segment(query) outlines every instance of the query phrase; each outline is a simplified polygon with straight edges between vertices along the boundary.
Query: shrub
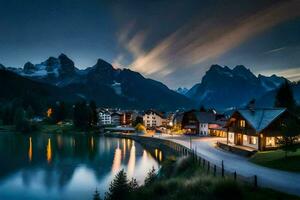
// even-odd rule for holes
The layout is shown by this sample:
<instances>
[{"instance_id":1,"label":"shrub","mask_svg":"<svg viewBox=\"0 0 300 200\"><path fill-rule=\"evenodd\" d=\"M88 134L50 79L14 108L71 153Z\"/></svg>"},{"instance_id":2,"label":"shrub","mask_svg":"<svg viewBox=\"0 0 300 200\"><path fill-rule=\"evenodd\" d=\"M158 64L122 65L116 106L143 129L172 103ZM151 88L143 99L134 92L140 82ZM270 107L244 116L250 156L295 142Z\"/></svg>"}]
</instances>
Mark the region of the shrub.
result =
<instances>
[{"instance_id":1,"label":"shrub","mask_svg":"<svg viewBox=\"0 0 300 200\"><path fill-rule=\"evenodd\" d=\"M233 181L226 180L224 181L217 182L213 190L213 192L214 196L218 199L227 200L242 200L243 198L243 192L241 188L237 183Z\"/></svg>"}]
</instances>

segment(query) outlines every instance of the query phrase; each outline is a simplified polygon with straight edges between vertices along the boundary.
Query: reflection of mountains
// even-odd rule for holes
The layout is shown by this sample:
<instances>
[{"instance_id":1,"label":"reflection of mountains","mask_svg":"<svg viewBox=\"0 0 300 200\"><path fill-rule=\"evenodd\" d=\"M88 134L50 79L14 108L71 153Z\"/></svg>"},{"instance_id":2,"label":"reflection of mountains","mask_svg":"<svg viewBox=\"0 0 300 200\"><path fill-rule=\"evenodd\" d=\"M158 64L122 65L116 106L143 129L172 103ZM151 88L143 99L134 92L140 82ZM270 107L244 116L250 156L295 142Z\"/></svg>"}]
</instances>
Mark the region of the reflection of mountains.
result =
<instances>
[{"instance_id":1,"label":"reflection of mountains","mask_svg":"<svg viewBox=\"0 0 300 200\"><path fill-rule=\"evenodd\" d=\"M0 169L0 182L5 179L9 175L20 171L22 174L22 180L25 185L30 185L40 173L42 173L43 181L46 187L50 188L57 185L60 188L64 187L71 179L77 167L84 166L93 171L98 181L113 170L120 168L122 164L128 163L128 169L133 163L132 158L135 163L135 157L142 156L143 152L143 148L138 144L134 144L134 152L132 151L133 147L133 141L127 139L107 138L94 136L80 135L44 135L34 136L13 135L0 135L0 158L2 162ZM134 153L134 158L132 157Z\"/></svg>"}]
</instances>

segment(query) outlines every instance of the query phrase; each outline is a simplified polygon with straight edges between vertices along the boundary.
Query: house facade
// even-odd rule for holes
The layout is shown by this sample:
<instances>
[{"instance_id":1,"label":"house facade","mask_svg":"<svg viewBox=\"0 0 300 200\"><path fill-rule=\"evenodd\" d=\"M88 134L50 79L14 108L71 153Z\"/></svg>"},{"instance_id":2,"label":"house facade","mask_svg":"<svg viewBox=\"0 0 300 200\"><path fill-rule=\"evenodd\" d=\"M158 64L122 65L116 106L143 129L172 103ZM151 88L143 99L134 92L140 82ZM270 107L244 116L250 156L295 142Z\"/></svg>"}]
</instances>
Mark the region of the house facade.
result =
<instances>
[{"instance_id":1,"label":"house facade","mask_svg":"<svg viewBox=\"0 0 300 200\"><path fill-rule=\"evenodd\" d=\"M164 119L161 113L158 112L153 110L149 110L145 112L143 116L143 120L144 124L147 128L156 127L162 126L164 122Z\"/></svg>"},{"instance_id":2,"label":"house facade","mask_svg":"<svg viewBox=\"0 0 300 200\"><path fill-rule=\"evenodd\" d=\"M111 114L111 124L115 126L120 126L122 124L122 120L123 114L119 112L115 112Z\"/></svg>"},{"instance_id":3,"label":"house facade","mask_svg":"<svg viewBox=\"0 0 300 200\"><path fill-rule=\"evenodd\" d=\"M215 114L211 112L210 112L192 110L187 112L186 111L183 115L182 120L182 129L183 129L189 134L208 135L209 133L209 125L213 123L215 120Z\"/></svg>"},{"instance_id":4,"label":"house facade","mask_svg":"<svg viewBox=\"0 0 300 200\"><path fill-rule=\"evenodd\" d=\"M111 119L111 115L109 111L100 109L98 111L98 124L101 125L110 125L112 123Z\"/></svg>"},{"instance_id":5,"label":"house facade","mask_svg":"<svg viewBox=\"0 0 300 200\"><path fill-rule=\"evenodd\" d=\"M228 131L227 138L227 144L244 146L252 148L258 150L262 151L277 148L277 139L283 135L281 132L284 120L290 118L297 118L292 115L285 109L275 109L240 109L235 111L230 118L226 124L226 127Z\"/></svg>"},{"instance_id":6,"label":"house facade","mask_svg":"<svg viewBox=\"0 0 300 200\"><path fill-rule=\"evenodd\" d=\"M122 113L121 122L122 125L124 126L128 126L132 125L133 119L133 113L128 111L126 111Z\"/></svg>"}]
</instances>

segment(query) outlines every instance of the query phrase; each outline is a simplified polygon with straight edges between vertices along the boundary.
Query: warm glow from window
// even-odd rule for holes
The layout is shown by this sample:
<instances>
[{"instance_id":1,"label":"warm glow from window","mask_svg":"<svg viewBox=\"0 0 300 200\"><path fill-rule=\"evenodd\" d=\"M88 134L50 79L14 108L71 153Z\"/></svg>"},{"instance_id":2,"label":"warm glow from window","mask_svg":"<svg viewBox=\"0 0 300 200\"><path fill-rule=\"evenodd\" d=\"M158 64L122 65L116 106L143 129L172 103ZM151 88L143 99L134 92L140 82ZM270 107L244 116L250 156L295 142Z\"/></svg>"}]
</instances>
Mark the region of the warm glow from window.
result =
<instances>
[{"instance_id":1,"label":"warm glow from window","mask_svg":"<svg viewBox=\"0 0 300 200\"><path fill-rule=\"evenodd\" d=\"M240 120L240 127L245 127L246 123L245 120Z\"/></svg>"},{"instance_id":2,"label":"warm glow from window","mask_svg":"<svg viewBox=\"0 0 300 200\"><path fill-rule=\"evenodd\" d=\"M52 108L49 108L47 111L47 117L51 117L51 116L53 112Z\"/></svg>"}]
</instances>

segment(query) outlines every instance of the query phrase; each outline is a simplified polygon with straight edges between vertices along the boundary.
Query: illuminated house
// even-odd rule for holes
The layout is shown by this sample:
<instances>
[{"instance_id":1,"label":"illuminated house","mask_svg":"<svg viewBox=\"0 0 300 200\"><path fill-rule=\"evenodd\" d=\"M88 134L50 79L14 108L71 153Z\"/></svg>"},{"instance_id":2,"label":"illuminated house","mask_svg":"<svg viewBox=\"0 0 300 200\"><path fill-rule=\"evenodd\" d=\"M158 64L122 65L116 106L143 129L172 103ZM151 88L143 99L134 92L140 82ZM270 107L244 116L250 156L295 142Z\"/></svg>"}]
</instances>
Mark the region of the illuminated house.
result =
<instances>
[{"instance_id":1,"label":"illuminated house","mask_svg":"<svg viewBox=\"0 0 300 200\"><path fill-rule=\"evenodd\" d=\"M120 126L122 123L122 118L123 114L119 112L115 112L111 114L111 124L116 126Z\"/></svg>"},{"instance_id":2,"label":"illuminated house","mask_svg":"<svg viewBox=\"0 0 300 200\"><path fill-rule=\"evenodd\" d=\"M112 123L111 118L110 112L106 110L100 109L98 109L98 120L99 118L98 123L100 125L108 125Z\"/></svg>"},{"instance_id":3,"label":"illuminated house","mask_svg":"<svg viewBox=\"0 0 300 200\"><path fill-rule=\"evenodd\" d=\"M275 148L279 145L276 144L276 138L282 136L281 129L284 120L292 117L296 118L292 115L285 109L278 108L278 109L270 108L272 109L263 109L249 108L247 109L240 109L235 111L231 116L226 125L228 129L227 144L231 144L244 146L253 148L261 151Z\"/></svg>"},{"instance_id":4,"label":"illuminated house","mask_svg":"<svg viewBox=\"0 0 300 200\"><path fill-rule=\"evenodd\" d=\"M197 111L195 110L191 110L184 113L182 119L182 129L185 129L186 133L191 134L208 135L209 133L209 125L214 123L215 121L215 113L211 112Z\"/></svg>"},{"instance_id":5,"label":"illuminated house","mask_svg":"<svg viewBox=\"0 0 300 200\"><path fill-rule=\"evenodd\" d=\"M122 125L128 126L132 125L133 117L133 113L128 111L122 113L121 122Z\"/></svg>"},{"instance_id":6,"label":"illuminated house","mask_svg":"<svg viewBox=\"0 0 300 200\"><path fill-rule=\"evenodd\" d=\"M143 116L143 120L144 124L147 128L156 127L162 126L164 122L164 119L162 114L156 111L152 110L149 110L145 112Z\"/></svg>"},{"instance_id":7,"label":"illuminated house","mask_svg":"<svg viewBox=\"0 0 300 200\"><path fill-rule=\"evenodd\" d=\"M227 137L227 128L224 127L226 123L225 121L221 120L216 120L215 122L211 123L208 125L209 133L210 136L225 137Z\"/></svg>"}]
</instances>

